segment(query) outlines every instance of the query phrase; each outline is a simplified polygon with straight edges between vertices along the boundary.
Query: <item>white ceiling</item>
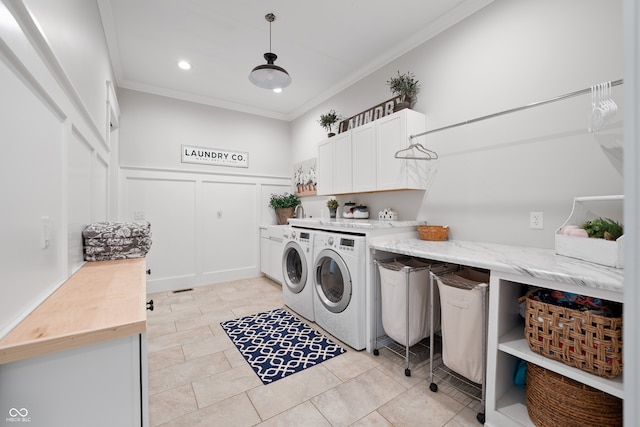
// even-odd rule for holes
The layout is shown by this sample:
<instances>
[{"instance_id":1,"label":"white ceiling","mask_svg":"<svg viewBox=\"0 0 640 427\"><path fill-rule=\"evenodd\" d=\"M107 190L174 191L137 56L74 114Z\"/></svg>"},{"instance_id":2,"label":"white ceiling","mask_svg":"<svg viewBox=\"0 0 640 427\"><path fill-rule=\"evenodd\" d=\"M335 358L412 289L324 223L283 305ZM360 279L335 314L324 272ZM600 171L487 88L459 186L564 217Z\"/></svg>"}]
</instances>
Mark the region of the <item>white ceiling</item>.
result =
<instances>
[{"instance_id":1,"label":"white ceiling","mask_svg":"<svg viewBox=\"0 0 640 427\"><path fill-rule=\"evenodd\" d=\"M292 120L362 78L485 6L494 0L326 0L320 1L276 0L98 0L104 28L118 86L284 120ZM293 83L280 94L253 86L248 79L249 72L256 66L264 63L263 54L269 50L269 24L263 16L272 11L277 16L272 25L272 51L278 55L276 64L286 69L292 77ZM176 64L179 59L187 59L194 67L189 71L179 70Z\"/></svg>"}]
</instances>

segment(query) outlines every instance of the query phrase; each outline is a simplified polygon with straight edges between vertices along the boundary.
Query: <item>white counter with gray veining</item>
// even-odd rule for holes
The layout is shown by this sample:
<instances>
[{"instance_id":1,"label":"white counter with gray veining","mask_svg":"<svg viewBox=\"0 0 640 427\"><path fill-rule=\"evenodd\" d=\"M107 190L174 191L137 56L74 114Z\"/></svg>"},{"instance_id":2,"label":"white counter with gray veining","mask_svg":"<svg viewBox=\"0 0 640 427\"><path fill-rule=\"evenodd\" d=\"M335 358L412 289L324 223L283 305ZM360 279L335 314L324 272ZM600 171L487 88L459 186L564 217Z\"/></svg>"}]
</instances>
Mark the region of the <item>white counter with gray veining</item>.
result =
<instances>
[{"instance_id":1,"label":"white counter with gray veining","mask_svg":"<svg viewBox=\"0 0 640 427\"><path fill-rule=\"evenodd\" d=\"M465 241L447 241L441 242L425 241L417 239L379 241L371 244L372 249L439 261L448 262L528 277L616 292L623 293L624 270L599 265L567 257L556 255L553 249L544 249Z\"/></svg>"},{"instance_id":2,"label":"white counter with gray veining","mask_svg":"<svg viewBox=\"0 0 640 427\"><path fill-rule=\"evenodd\" d=\"M410 227L415 227L419 225L426 225L426 221L396 221L372 219L356 219L338 218L334 219L306 218L290 218L288 221L291 226L298 227L329 230L337 230L356 229L362 231L381 229L399 228Z\"/></svg>"}]
</instances>

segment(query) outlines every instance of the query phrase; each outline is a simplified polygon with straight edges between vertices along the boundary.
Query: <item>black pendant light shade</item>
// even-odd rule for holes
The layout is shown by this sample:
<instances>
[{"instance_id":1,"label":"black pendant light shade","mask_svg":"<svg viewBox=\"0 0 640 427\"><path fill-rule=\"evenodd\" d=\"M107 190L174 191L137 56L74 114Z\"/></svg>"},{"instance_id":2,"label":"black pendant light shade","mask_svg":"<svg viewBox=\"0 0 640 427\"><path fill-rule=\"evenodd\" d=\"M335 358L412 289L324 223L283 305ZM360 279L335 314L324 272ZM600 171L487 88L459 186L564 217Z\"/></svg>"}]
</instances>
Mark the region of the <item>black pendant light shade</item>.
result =
<instances>
[{"instance_id":1,"label":"black pendant light shade","mask_svg":"<svg viewBox=\"0 0 640 427\"><path fill-rule=\"evenodd\" d=\"M268 52L263 55L268 64L259 65L254 68L249 75L249 80L255 85L262 88L274 90L280 90L288 86L292 80L289 74L285 69L274 64L274 62L277 58L277 55L271 52ZM273 13L269 13L264 17L270 24L270 51L271 49L271 22L275 21L275 16Z\"/></svg>"}]
</instances>

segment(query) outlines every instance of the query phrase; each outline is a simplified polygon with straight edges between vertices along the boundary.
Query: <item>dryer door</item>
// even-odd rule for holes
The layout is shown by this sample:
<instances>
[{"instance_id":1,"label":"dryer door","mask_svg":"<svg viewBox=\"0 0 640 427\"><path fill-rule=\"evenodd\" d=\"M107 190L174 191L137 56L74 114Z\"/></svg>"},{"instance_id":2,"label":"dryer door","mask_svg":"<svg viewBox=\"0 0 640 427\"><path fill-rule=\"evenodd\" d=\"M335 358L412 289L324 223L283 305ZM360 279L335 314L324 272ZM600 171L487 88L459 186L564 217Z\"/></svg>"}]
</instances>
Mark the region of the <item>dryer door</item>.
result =
<instances>
[{"instance_id":1,"label":"dryer door","mask_svg":"<svg viewBox=\"0 0 640 427\"><path fill-rule=\"evenodd\" d=\"M308 271L307 270L307 261L302 248L295 242L291 241L286 244L284 249L282 261L283 275L284 283L291 292L296 293L300 293L306 284Z\"/></svg>"},{"instance_id":2,"label":"dryer door","mask_svg":"<svg viewBox=\"0 0 640 427\"><path fill-rule=\"evenodd\" d=\"M324 307L331 312L335 313L339 313L345 310L351 299L352 287L351 276L347 266L341 256L333 250L329 249L324 249L316 256L314 268L315 269L314 280L316 294Z\"/></svg>"}]
</instances>

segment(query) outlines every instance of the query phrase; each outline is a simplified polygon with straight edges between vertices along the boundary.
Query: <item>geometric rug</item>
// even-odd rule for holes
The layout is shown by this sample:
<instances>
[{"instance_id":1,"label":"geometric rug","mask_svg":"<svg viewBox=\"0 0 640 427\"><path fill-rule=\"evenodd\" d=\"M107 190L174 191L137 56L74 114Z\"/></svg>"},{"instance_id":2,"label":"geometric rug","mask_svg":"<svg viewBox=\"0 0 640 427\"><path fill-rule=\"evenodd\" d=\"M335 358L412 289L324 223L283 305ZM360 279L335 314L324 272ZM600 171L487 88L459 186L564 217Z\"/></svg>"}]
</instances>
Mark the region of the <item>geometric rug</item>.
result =
<instances>
[{"instance_id":1,"label":"geometric rug","mask_svg":"<svg viewBox=\"0 0 640 427\"><path fill-rule=\"evenodd\" d=\"M280 308L273 310L259 313L220 323L231 340L264 384L268 384L337 356L347 351L301 321L286 310Z\"/></svg>"}]
</instances>

